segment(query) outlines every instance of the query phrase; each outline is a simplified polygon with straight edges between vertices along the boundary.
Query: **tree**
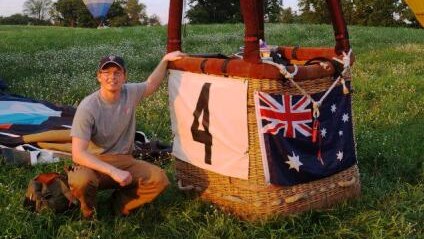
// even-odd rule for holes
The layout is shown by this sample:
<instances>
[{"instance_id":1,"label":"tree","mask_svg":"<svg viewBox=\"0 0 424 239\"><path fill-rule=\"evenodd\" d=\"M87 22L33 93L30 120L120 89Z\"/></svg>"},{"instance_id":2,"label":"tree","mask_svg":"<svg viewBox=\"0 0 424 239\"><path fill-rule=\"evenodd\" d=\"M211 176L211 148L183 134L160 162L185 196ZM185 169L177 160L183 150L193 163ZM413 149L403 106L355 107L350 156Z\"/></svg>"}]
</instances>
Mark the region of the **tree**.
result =
<instances>
[{"instance_id":1,"label":"tree","mask_svg":"<svg viewBox=\"0 0 424 239\"><path fill-rule=\"evenodd\" d=\"M396 14L396 0L358 0L354 2L355 10L352 21L352 24L355 24L371 26L394 26L398 25L394 18L394 14Z\"/></svg>"},{"instance_id":2,"label":"tree","mask_svg":"<svg viewBox=\"0 0 424 239\"><path fill-rule=\"evenodd\" d=\"M402 22L406 22L404 23L408 26L419 28L420 26L417 19L416 19L415 15L409 7L404 1L400 1L398 6L397 9L398 7L399 21Z\"/></svg>"},{"instance_id":3,"label":"tree","mask_svg":"<svg viewBox=\"0 0 424 239\"><path fill-rule=\"evenodd\" d=\"M51 25L51 23L49 21L45 20L41 20L24 15L20 14L15 14L8 17L0 17L0 24L9 25Z\"/></svg>"},{"instance_id":4,"label":"tree","mask_svg":"<svg viewBox=\"0 0 424 239\"><path fill-rule=\"evenodd\" d=\"M279 22L286 23L295 23L297 21L297 17L290 7L286 8L282 8L279 19Z\"/></svg>"},{"instance_id":5,"label":"tree","mask_svg":"<svg viewBox=\"0 0 424 239\"><path fill-rule=\"evenodd\" d=\"M84 4L82 0L59 0L53 4L53 10L51 11L54 18L55 23L59 25L75 27L97 27L101 21L98 19L94 19L89 12ZM113 26L129 26L130 22L129 18L124 9L125 5L127 4L127 0L116 0L110 7L106 19L106 24Z\"/></svg>"},{"instance_id":6,"label":"tree","mask_svg":"<svg viewBox=\"0 0 424 239\"><path fill-rule=\"evenodd\" d=\"M282 14L282 8L280 4L280 0L265 0L264 3L264 15L265 19L269 22L279 22L281 14Z\"/></svg>"},{"instance_id":7,"label":"tree","mask_svg":"<svg viewBox=\"0 0 424 239\"><path fill-rule=\"evenodd\" d=\"M414 26L414 21L410 17L410 13L405 3L400 0L341 0L342 7L345 19L347 24L352 25L383 26L392 26L407 25L407 22ZM330 23L330 16L326 2L322 0L299 0L299 10L302 12L300 16L301 21L305 23Z\"/></svg>"},{"instance_id":8,"label":"tree","mask_svg":"<svg viewBox=\"0 0 424 239\"><path fill-rule=\"evenodd\" d=\"M153 26L159 26L161 25L159 16L158 16L155 14L151 15L148 19L148 25Z\"/></svg>"},{"instance_id":9,"label":"tree","mask_svg":"<svg viewBox=\"0 0 424 239\"><path fill-rule=\"evenodd\" d=\"M306 23L313 23L317 24L324 23L330 23L331 20L330 17L327 6L326 1L320 0L299 0L298 7L299 5L299 9L302 13L300 17L301 22Z\"/></svg>"},{"instance_id":10,"label":"tree","mask_svg":"<svg viewBox=\"0 0 424 239\"><path fill-rule=\"evenodd\" d=\"M151 24L149 25L160 24L159 18L156 16L148 17L145 10L145 5L137 2L139 0L115 0L110 7L106 17L105 24L113 27L139 25L142 24L144 25ZM100 24L100 19L93 19L90 13L87 9L82 0L58 0L53 6L50 12L56 25L76 27L96 27Z\"/></svg>"},{"instance_id":11,"label":"tree","mask_svg":"<svg viewBox=\"0 0 424 239\"><path fill-rule=\"evenodd\" d=\"M81 0L59 0L53 4L53 8L51 11L55 24L65 26L77 27L75 26L84 27L95 27L98 25L95 20L91 16L91 15L84 4Z\"/></svg>"},{"instance_id":12,"label":"tree","mask_svg":"<svg viewBox=\"0 0 424 239\"><path fill-rule=\"evenodd\" d=\"M125 11L125 7L127 3L127 0L115 0L111 6L107 15L107 19L106 23L113 27L128 26L130 26L130 19L128 15Z\"/></svg>"},{"instance_id":13,"label":"tree","mask_svg":"<svg viewBox=\"0 0 424 239\"><path fill-rule=\"evenodd\" d=\"M240 0L189 0L189 4L190 8L187 12L187 17L191 23L229 23L242 22L242 16L240 6ZM280 17L282 8L281 7L280 0L264 0L264 15L265 19L269 22L278 22Z\"/></svg>"},{"instance_id":14,"label":"tree","mask_svg":"<svg viewBox=\"0 0 424 239\"><path fill-rule=\"evenodd\" d=\"M143 4L138 2L138 0L128 0L124 9L129 18L130 25L139 25L143 23L144 24L148 24L148 18L146 12L146 6Z\"/></svg>"},{"instance_id":15,"label":"tree","mask_svg":"<svg viewBox=\"0 0 424 239\"><path fill-rule=\"evenodd\" d=\"M189 0L190 10L187 11L187 17L191 23L228 23L242 22L239 0Z\"/></svg>"},{"instance_id":16,"label":"tree","mask_svg":"<svg viewBox=\"0 0 424 239\"><path fill-rule=\"evenodd\" d=\"M48 18L48 13L52 5L52 1L50 0L28 0L24 2L24 13L29 16L33 17L39 20L44 20Z\"/></svg>"}]
</instances>

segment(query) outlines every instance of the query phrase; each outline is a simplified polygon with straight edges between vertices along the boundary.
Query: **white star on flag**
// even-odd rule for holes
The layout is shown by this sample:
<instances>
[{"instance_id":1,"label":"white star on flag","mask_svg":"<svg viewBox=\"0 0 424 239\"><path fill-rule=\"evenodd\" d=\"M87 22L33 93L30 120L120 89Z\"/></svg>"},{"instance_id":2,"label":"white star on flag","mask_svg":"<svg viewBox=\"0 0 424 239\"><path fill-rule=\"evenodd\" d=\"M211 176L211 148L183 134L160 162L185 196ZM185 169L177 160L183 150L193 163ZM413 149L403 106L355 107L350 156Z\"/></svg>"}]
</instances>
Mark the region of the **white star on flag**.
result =
<instances>
[{"instance_id":1,"label":"white star on flag","mask_svg":"<svg viewBox=\"0 0 424 239\"><path fill-rule=\"evenodd\" d=\"M326 128L322 128L321 130L321 134L323 138L326 137L327 132Z\"/></svg>"},{"instance_id":2,"label":"white star on flag","mask_svg":"<svg viewBox=\"0 0 424 239\"><path fill-rule=\"evenodd\" d=\"M344 152L340 151L336 154L337 156L337 158L340 162L343 158L343 153Z\"/></svg>"},{"instance_id":3,"label":"white star on flag","mask_svg":"<svg viewBox=\"0 0 424 239\"><path fill-rule=\"evenodd\" d=\"M336 112L336 108L337 109L335 104L332 104L331 107L331 112L334 113Z\"/></svg>"},{"instance_id":4,"label":"white star on flag","mask_svg":"<svg viewBox=\"0 0 424 239\"><path fill-rule=\"evenodd\" d=\"M343 136L343 131L339 130L341 131L338 132L339 136Z\"/></svg>"},{"instance_id":5,"label":"white star on flag","mask_svg":"<svg viewBox=\"0 0 424 239\"><path fill-rule=\"evenodd\" d=\"M293 156L291 156L287 155L287 156L289 159L289 160L285 162L290 165L289 169L290 169L294 168L298 173L299 171L299 167L302 165L304 165L300 162L298 154L296 156L293 150Z\"/></svg>"},{"instance_id":6,"label":"white star on flag","mask_svg":"<svg viewBox=\"0 0 424 239\"><path fill-rule=\"evenodd\" d=\"M343 113L342 120L343 122L347 122L349 118L348 114L346 112L344 115Z\"/></svg>"}]
</instances>

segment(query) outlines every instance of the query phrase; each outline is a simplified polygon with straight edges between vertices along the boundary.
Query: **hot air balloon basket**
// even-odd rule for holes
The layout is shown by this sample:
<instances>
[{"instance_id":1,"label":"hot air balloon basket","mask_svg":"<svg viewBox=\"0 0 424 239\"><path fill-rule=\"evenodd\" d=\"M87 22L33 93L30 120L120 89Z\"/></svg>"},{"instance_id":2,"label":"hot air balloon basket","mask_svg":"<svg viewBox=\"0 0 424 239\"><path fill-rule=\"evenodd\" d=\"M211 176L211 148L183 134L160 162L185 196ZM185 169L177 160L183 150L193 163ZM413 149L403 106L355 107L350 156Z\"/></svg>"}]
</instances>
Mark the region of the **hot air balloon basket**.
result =
<instances>
[{"instance_id":1,"label":"hot air balloon basket","mask_svg":"<svg viewBox=\"0 0 424 239\"><path fill-rule=\"evenodd\" d=\"M179 159L175 159L176 178L180 189L185 190L190 189L196 191L200 198L216 205L224 211L229 212L242 219L253 221L268 219L275 216L288 215L315 209L323 209L328 208L344 200L360 196L360 180L358 168L356 164L336 174L317 180L292 186L276 186L265 182L264 170L260 145L254 100L254 92L258 90L271 93L282 92L289 94L300 94L294 86L289 86L280 80L269 80L249 79L247 108L248 110L249 169L249 176L247 180L224 176L195 166ZM301 87L310 93L320 92L329 87L333 81L331 77L301 81Z\"/></svg>"},{"instance_id":2,"label":"hot air balloon basket","mask_svg":"<svg viewBox=\"0 0 424 239\"><path fill-rule=\"evenodd\" d=\"M336 203L359 196L361 187L359 173L356 162L350 95L350 67L354 61L349 42L346 26L342 16L342 9L338 0L327 0L335 33L336 44L334 48L318 47L292 47L280 46L264 51L260 47L260 39L264 40L263 6L259 0L242 0L240 4L244 18L245 32L243 54L227 57L220 55L192 55L168 64L168 68L175 71L192 73L196 74L194 82L203 81L207 77L212 76L231 81L247 81L247 98L240 108L246 109L242 115L246 115L245 146L244 151L247 147L248 161L246 177L227 176L213 172L211 165L194 166L191 161L202 157L186 157L188 151L193 149L189 147L180 150L181 154L175 154L177 141L174 137L174 155L180 155L175 160L176 181L181 190L194 191L202 199L216 205L224 211L229 212L240 218L255 221L307 211L313 209L323 209L332 206ZM316 125L325 123L324 114L331 115L331 111L322 108L334 94L338 94L339 99L349 99L343 107L348 110L338 123L350 126L345 136L349 135L349 149L337 150L337 158L332 158L333 162L338 163L350 158L350 162L342 167L309 180L300 180L295 183L275 183L270 175L272 170L285 166L286 174L279 174L285 176L308 168L303 160L303 168L298 156L302 153L300 149L296 154L290 149L263 151L271 148L264 143L265 136L263 124L267 121L260 114L261 101L257 95L262 94L280 94L279 98L304 97L313 105L309 108L309 117L313 116L313 121L308 121L309 128L305 126L301 130L310 132L305 142L322 142L326 131ZM171 0L168 30L168 52L181 50L181 27L182 1ZM174 131L184 120L195 126L195 130L209 137L216 137L205 129L213 124L209 120L209 114L214 114L201 98L203 90L199 93L190 88L186 95L196 94L203 106L203 133L199 129L199 114L192 110L178 118L171 116ZM334 164L328 163L329 149L334 148L330 143L321 150L321 146L314 147L318 149L310 161L324 170ZM205 144L204 155L207 155L207 147L211 147L211 141L194 139L193 127L184 130L187 139ZM268 154L283 152L280 163L269 163ZM227 96L227 100L217 108L225 108L233 99ZM343 132L338 129L330 135L339 142L336 132L341 136ZM285 135L268 141L287 140ZM178 84L174 93L184 88L182 84ZM268 103L276 105L277 100L271 99ZM311 147L303 147L304 151L311 151ZM234 124L245 125L236 120ZM332 153L330 157L335 157L336 153ZM300 108L302 103L294 108ZM320 166L317 161L322 161ZM167 82L175 82L171 79Z\"/></svg>"}]
</instances>

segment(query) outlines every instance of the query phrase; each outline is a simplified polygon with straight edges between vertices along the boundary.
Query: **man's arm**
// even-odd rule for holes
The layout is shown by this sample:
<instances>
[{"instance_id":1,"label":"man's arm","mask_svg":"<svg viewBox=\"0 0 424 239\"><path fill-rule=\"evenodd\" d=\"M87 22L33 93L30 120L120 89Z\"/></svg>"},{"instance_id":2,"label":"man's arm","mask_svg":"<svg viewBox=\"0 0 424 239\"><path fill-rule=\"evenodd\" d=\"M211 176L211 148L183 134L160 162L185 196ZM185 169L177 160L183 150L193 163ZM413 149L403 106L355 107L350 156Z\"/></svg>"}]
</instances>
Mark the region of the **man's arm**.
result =
<instances>
[{"instance_id":1,"label":"man's arm","mask_svg":"<svg viewBox=\"0 0 424 239\"><path fill-rule=\"evenodd\" d=\"M88 147L89 141L76 137L72 137L72 159L74 163L84 166L108 175L122 186L125 186L132 182L132 178L131 174L127 171L122 170L115 167L114 166L96 158L94 155L88 152Z\"/></svg>"},{"instance_id":2,"label":"man's arm","mask_svg":"<svg viewBox=\"0 0 424 239\"><path fill-rule=\"evenodd\" d=\"M166 72L168 63L170 61L174 61L182 58L185 54L179 51L175 51L170 53L169 53L164 56L155 69L148 78L147 81L147 85L143 96L145 97L149 96L155 92L159 87L161 83L165 77Z\"/></svg>"}]
</instances>

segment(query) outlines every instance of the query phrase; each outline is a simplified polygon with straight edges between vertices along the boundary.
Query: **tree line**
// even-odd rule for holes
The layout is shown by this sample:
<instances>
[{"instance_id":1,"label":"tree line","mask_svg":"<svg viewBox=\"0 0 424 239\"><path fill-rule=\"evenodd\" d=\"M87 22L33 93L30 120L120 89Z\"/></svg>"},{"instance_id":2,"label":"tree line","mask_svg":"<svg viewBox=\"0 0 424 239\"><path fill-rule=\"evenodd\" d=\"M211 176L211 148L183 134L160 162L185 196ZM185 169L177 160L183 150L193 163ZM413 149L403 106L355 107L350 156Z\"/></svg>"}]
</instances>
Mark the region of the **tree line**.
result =
<instances>
[{"instance_id":1,"label":"tree line","mask_svg":"<svg viewBox=\"0 0 424 239\"><path fill-rule=\"evenodd\" d=\"M75 27L97 27L101 21L93 18L82 0L59 0L55 2L51 0L27 0L24 4L24 14L15 14L9 17L0 17L0 24L18 24L47 25L51 25ZM104 24L110 26L124 26L147 25L160 25L160 18L155 14L148 16L146 12L146 7L143 3L139 3L138 0L115 0L111 6L105 20Z\"/></svg>"},{"instance_id":2,"label":"tree line","mask_svg":"<svg viewBox=\"0 0 424 239\"><path fill-rule=\"evenodd\" d=\"M27 0L24 5L24 15L16 14L6 18L0 17L0 24L16 24L53 25L77 27L95 27L99 24L89 13L82 0L59 0L54 3L50 0ZM345 19L348 25L383 26L399 26L420 27L412 12L403 0L340 0L342 5ZM298 0L298 10L295 11L289 7L284 7L284 0L264 0L264 14L266 22L274 23L278 22L287 23L328 24L330 20L328 8L325 0ZM185 17L190 24L231 23L242 22L242 15L240 9L240 0L187 0L188 6ZM115 0L110 9L107 16L106 25L113 26L154 25L161 24L158 15L147 16L145 5L137 0Z\"/></svg>"},{"instance_id":3,"label":"tree line","mask_svg":"<svg viewBox=\"0 0 424 239\"><path fill-rule=\"evenodd\" d=\"M418 27L419 25L413 13L403 0L340 0L341 2L346 22L349 25L382 26L405 26ZM329 24L331 21L326 1L322 0L298 0L298 10L295 11L289 7L284 8L284 0L264 0L264 13L266 22L277 23L275 22L290 23L323 24ZM240 7L239 0L188 0L189 6L186 16L190 23L199 23L203 24L214 23L227 23L242 22L242 16L240 12Z\"/></svg>"}]
</instances>

